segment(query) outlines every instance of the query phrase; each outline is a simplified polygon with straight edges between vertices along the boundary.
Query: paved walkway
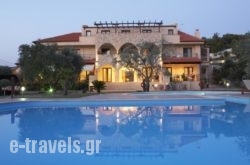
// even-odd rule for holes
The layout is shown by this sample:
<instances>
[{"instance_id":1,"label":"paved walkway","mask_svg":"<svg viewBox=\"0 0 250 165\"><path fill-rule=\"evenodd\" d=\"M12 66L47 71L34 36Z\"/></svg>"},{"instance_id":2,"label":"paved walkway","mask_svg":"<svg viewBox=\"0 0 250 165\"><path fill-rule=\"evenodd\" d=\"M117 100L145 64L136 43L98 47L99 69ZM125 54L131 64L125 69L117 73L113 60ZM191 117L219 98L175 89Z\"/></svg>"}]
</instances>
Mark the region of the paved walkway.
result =
<instances>
[{"instance_id":1,"label":"paved walkway","mask_svg":"<svg viewBox=\"0 0 250 165\"><path fill-rule=\"evenodd\" d=\"M241 95L239 91L168 91L164 92L148 92L120 93L109 93L97 94L80 98L16 98L12 99L8 97L4 98L0 98L0 103L12 102L27 101L32 101L59 100L81 100L86 101L90 100L95 101L102 100L140 100L144 101L151 100L167 100L190 99L219 98L221 99L226 98L232 100L244 100L244 103L250 103L250 93L246 93L245 95Z\"/></svg>"},{"instance_id":2,"label":"paved walkway","mask_svg":"<svg viewBox=\"0 0 250 165\"><path fill-rule=\"evenodd\" d=\"M151 92L143 93L145 92L142 92L138 93L110 93L100 94L89 96L82 98L85 100L143 100L162 99L176 99L193 98L204 98L204 96L202 95L194 95L181 93L177 93L157 92Z\"/></svg>"}]
</instances>

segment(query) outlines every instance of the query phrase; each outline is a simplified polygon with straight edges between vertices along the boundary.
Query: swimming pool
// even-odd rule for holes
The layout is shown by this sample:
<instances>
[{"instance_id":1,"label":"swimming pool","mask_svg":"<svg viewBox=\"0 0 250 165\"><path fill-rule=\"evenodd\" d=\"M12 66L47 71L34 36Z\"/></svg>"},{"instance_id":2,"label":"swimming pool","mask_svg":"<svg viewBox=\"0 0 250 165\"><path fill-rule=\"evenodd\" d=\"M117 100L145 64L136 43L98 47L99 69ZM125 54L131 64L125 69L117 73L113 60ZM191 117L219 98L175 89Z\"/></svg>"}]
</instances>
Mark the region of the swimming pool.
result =
<instances>
[{"instance_id":1,"label":"swimming pool","mask_svg":"<svg viewBox=\"0 0 250 165\"><path fill-rule=\"evenodd\" d=\"M0 144L1 148L0 153L1 157L0 162L1 165L27 164L55 164L128 164L197 164L222 164L233 165L237 164L244 165L249 164L250 152L250 116L248 104L230 102L224 99L214 98L185 98L180 100L174 99L166 101L156 98L156 100L108 100L89 100L85 101L81 100L41 101L32 101L5 103L0 104ZM13 141L26 147L17 149L17 145L10 149L10 143ZM32 143L27 143L27 137L29 141L36 140L35 149L31 150ZM80 148L86 151L83 153L76 152ZM50 149L54 149L55 146L55 152L49 153ZM74 145L73 141L79 142L79 145ZM58 150L58 145L62 146L62 150ZM47 148L47 153L45 153L45 141ZM58 143L50 144L49 141ZM67 142L65 147L63 141ZM30 144L28 148L26 144Z\"/></svg>"}]
</instances>

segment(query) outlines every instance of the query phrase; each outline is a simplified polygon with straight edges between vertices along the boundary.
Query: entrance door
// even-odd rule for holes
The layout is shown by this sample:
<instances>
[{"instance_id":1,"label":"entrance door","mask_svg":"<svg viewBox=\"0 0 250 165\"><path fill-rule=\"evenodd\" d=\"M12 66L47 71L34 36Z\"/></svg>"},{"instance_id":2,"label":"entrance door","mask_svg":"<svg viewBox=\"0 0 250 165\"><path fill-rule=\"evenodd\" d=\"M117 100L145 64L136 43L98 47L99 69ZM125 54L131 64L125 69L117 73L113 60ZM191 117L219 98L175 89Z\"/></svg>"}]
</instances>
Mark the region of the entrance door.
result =
<instances>
[{"instance_id":1,"label":"entrance door","mask_svg":"<svg viewBox=\"0 0 250 165\"><path fill-rule=\"evenodd\" d=\"M193 74L193 67L184 67L184 74L187 76Z\"/></svg>"},{"instance_id":2,"label":"entrance door","mask_svg":"<svg viewBox=\"0 0 250 165\"><path fill-rule=\"evenodd\" d=\"M104 83L105 82L111 82L112 80L112 68L103 68L102 71L102 75Z\"/></svg>"}]
</instances>

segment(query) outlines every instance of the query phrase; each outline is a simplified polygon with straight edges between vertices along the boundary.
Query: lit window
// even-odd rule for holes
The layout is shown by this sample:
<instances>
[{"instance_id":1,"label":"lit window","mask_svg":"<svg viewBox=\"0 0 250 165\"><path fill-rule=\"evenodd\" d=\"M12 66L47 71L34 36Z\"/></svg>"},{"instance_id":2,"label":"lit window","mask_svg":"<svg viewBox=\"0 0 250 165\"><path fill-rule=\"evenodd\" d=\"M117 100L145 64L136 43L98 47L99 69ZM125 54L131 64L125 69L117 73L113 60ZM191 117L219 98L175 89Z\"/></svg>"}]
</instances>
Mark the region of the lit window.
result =
<instances>
[{"instance_id":1,"label":"lit window","mask_svg":"<svg viewBox=\"0 0 250 165\"><path fill-rule=\"evenodd\" d=\"M134 80L134 72L132 71L125 71L125 82L133 82Z\"/></svg>"},{"instance_id":2,"label":"lit window","mask_svg":"<svg viewBox=\"0 0 250 165\"><path fill-rule=\"evenodd\" d=\"M104 83L105 82L111 82L112 80L112 68L103 68L102 71L102 75Z\"/></svg>"}]
</instances>

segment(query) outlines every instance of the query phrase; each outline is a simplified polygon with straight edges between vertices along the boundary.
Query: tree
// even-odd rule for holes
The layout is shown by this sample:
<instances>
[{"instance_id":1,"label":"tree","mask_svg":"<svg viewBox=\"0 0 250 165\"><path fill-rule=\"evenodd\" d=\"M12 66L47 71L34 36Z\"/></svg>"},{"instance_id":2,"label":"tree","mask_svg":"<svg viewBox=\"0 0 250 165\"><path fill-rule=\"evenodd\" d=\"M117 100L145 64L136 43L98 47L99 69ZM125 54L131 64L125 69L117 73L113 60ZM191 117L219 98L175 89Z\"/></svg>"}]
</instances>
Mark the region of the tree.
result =
<instances>
[{"instance_id":1,"label":"tree","mask_svg":"<svg viewBox=\"0 0 250 165\"><path fill-rule=\"evenodd\" d=\"M213 37L211 38L205 39L206 43L206 44L210 49L210 51L214 53L219 51L223 50L223 43L221 37L220 38L219 33L214 33Z\"/></svg>"},{"instance_id":2,"label":"tree","mask_svg":"<svg viewBox=\"0 0 250 165\"><path fill-rule=\"evenodd\" d=\"M213 37L211 38L205 38L205 44L210 48L210 52L214 53L230 48L232 48L235 43L243 38L243 35L233 34L225 34L221 37L220 38L219 33L214 33Z\"/></svg>"},{"instance_id":3,"label":"tree","mask_svg":"<svg viewBox=\"0 0 250 165\"><path fill-rule=\"evenodd\" d=\"M35 83L39 84L40 88L46 88L56 87L60 84L64 90L64 94L67 95L67 92L70 81L74 83L77 81L83 65L84 63L83 59L71 48L65 48L61 49L55 45L43 45L39 43L36 43L32 45L21 45L19 48L19 54L20 56L19 61L22 72L24 83L29 84L35 84Z\"/></svg>"},{"instance_id":4,"label":"tree","mask_svg":"<svg viewBox=\"0 0 250 165\"><path fill-rule=\"evenodd\" d=\"M54 85L56 72L55 71L55 61L57 60L56 56L57 52L58 49L56 45L43 45L39 43L35 43L37 44L29 45L21 45L19 48L19 62L21 69L21 73L23 80L25 84L35 84L35 83L39 84L41 88L47 85L50 86Z\"/></svg>"},{"instance_id":5,"label":"tree","mask_svg":"<svg viewBox=\"0 0 250 165\"><path fill-rule=\"evenodd\" d=\"M4 97L5 95L6 91L5 93L6 89L5 88L11 85L11 81L7 79L1 79L0 82L0 90L3 90L4 92Z\"/></svg>"},{"instance_id":6,"label":"tree","mask_svg":"<svg viewBox=\"0 0 250 165\"><path fill-rule=\"evenodd\" d=\"M11 69L10 67L6 66L0 66L0 75L11 75L12 74Z\"/></svg>"},{"instance_id":7,"label":"tree","mask_svg":"<svg viewBox=\"0 0 250 165\"><path fill-rule=\"evenodd\" d=\"M17 80L13 74L12 76L12 72L10 67L6 66L0 66L0 75L2 80L1 85L2 83L2 87L10 86L11 87L10 92L11 90L11 98L15 97L14 96L15 88L15 86L17 82ZM4 93L5 95L5 90Z\"/></svg>"},{"instance_id":8,"label":"tree","mask_svg":"<svg viewBox=\"0 0 250 165\"><path fill-rule=\"evenodd\" d=\"M241 66L244 66L244 72L245 70L244 77L240 77L243 78L248 78L249 80L250 76L250 35L248 34L246 34L244 39L243 39L236 43L235 44L233 48L234 53L236 54L239 59L240 63L241 61Z\"/></svg>"},{"instance_id":9,"label":"tree","mask_svg":"<svg viewBox=\"0 0 250 165\"><path fill-rule=\"evenodd\" d=\"M130 70L136 71L139 77L141 77L143 81L142 83L143 91L149 91L150 83L150 82L158 73L161 67L160 64L161 59L160 52L160 48L153 43L149 42L143 42L137 45L138 48L132 45L128 45L124 47L120 54L120 56L115 58L113 62L118 63L122 66Z\"/></svg>"},{"instance_id":10,"label":"tree","mask_svg":"<svg viewBox=\"0 0 250 165\"><path fill-rule=\"evenodd\" d=\"M210 51L214 53L225 50L225 49L232 48L234 54L237 55L237 58L233 60L228 52L225 52L222 57L221 55L221 60L225 60L225 63L223 63L220 69L214 69L213 73L213 77L216 83L220 82L223 79L229 80L235 84L239 84L244 76L245 74L246 76L247 69L245 69L249 60L246 59L249 57L249 52L246 52L249 46L249 43L247 44L246 39L249 38L247 34L243 35L233 34L226 34L221 37L220 37L218 33L215 33L213 37L210 39L206 39L206 44L210 47Z\"/></svg>"},{"instance_id":11,"label":"tree","mask_svg":"<svg viewBox=\"0 0 250 165\"><path fill-rule=\"evenodd\" d=\"M72 81L75 82L79 79L79 75L82 69L82 67L84 63L83 59L77 54L76 54L74 50L70 48L65 48L63 49L62 49L60 54L59 55L57 61L58 61L57 66L58 70L58 74L57 78L61 83L62 86L64 90L64 95L67 95L67 93L69 85Z\"/></svg>"}]
</instances>

